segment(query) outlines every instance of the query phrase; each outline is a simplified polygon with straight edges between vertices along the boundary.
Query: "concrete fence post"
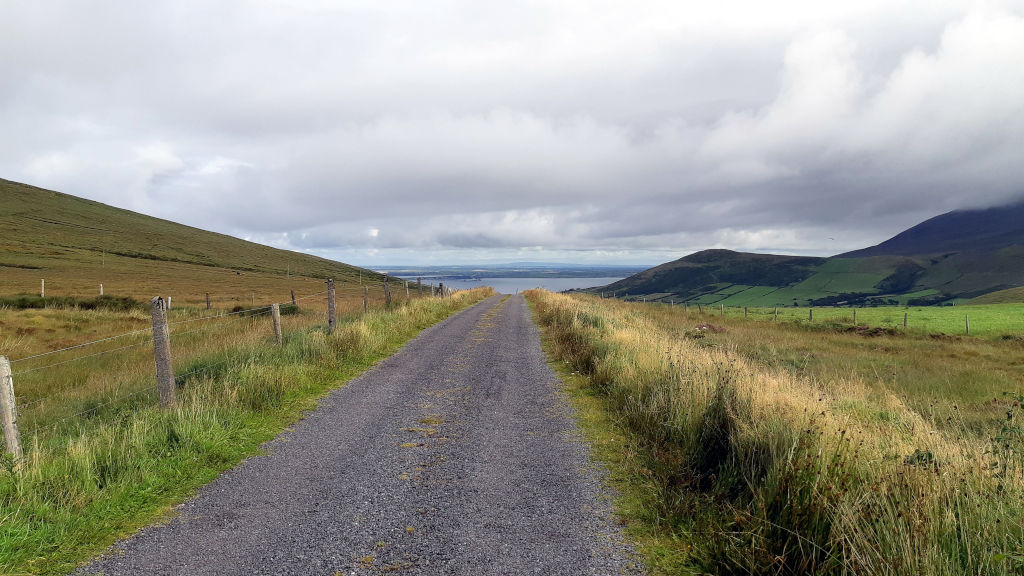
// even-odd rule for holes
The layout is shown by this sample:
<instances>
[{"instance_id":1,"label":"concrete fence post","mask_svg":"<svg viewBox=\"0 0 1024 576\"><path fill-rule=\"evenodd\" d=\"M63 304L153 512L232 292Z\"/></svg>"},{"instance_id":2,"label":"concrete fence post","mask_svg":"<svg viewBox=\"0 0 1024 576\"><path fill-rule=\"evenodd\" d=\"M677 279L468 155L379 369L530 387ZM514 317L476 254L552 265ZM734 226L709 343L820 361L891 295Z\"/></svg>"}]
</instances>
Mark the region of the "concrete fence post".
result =
<instances>
[{"instance_id":1,"label":"concrete fence post","mask_svg":"<svg viewBox=\"0 0 1024 576\"><path fill-rule=\"evenodd\" d=\"M279 304L275 303L271 307L273 323L273 328L276 342L278 346L283 346L283 339Z\"/></svg>"},{"instance_id":2,"label":"concrete fence post","mask_svg":"<svg viewBox=\"0 0 1024 576\"><path fill-rule=\"evenodd\" d=\"M336 323L336 301L335 284L333 279L327 279L328 291L328 333L333 333Z\"/></svg>"},{"instance_id":3,"label":"concrete fence post","mask_svg":"<svg viewBox=\"0 0 1024 576\"><path fill-rule=\"evenodd\" d=\"M99 295L102 296L104 295L103 283L99 284Z\"/></svg>"},{"instance_id":4,"label":"concrete fence post","mask_svg":"<svg viewBox=\"0 0 1024 576\"><path fill-rule=\"evenodd\" d=\"M41 298L45 298L45 279L41 279L41 287L40 294Z\"/></svg>"},{"instance_id":5,"label":"concrete fence post","mask_svg":"<svg viewBox=\"0 0 1024 576\"><path fill-rule=\"evenodd\" d=\"M23 455L17 423L17 408L13 385L13 379L9 359L5 356L0 356L0 417L2 421L3 432L6 451L18 462L22 459Z\"/></svg>"},{"instance_id":6,"label":"concrete fence post","mask_svg":"<svg viewBox=\"0 0 1024 576\"><path fill-rule=\"evenodd\" d=\"M176 402L176 389L171 357L170 343L165 304L162 298L158 296L151 299L152 329L153 333L157 383L160 399L160 406L165 408L174 406Z\"/></svg>"}]
</instances>

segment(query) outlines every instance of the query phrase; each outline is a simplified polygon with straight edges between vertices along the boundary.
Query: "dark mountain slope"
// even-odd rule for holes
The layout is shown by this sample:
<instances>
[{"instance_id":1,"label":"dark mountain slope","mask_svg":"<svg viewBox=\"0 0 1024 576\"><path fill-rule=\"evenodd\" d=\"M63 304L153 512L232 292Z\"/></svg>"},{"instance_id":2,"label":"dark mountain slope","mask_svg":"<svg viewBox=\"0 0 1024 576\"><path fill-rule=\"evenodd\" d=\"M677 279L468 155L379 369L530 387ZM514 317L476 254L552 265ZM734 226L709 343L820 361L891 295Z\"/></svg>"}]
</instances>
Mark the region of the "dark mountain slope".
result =
<instances>
[{"instance_id":1,"label":"dark mountain slope","mask_svg":"<svg viewBox=\"0 0 1024 576\"><path fill-rule=\"evenodd\" d=\"M1015 245L1024 245L1024 201L1013 205L977 210L957 210L937 216L912 227L888 240L875 246L838 255L841 258L852 258L887 255L917 256L962 252L989 252Z\"/></svg>"}]
</instances>

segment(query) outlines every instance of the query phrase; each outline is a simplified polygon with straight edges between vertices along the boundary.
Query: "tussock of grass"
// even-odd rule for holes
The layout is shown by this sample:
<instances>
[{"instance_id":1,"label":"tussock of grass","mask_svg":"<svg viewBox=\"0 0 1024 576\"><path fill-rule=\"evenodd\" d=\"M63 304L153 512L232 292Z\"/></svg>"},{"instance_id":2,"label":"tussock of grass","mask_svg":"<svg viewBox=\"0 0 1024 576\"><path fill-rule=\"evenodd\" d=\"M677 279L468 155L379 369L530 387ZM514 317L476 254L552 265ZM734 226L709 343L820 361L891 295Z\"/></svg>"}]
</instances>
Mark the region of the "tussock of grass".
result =
<instances>
[{"instance_id":1,"label":"tussock of grass","mask_svg":"<svg viewBox=\"0 0 1024 576\"><path fill-rule=\"evenodd\" d=\"M178 369L179 406L167 411L155 407L155 392L136 395L131 402L113 404L98 411L43 428L26 439L26 461L16 471L9 460L0 472L0 573L60 574L138 527L167 513L169 507L243 458L314 406L317 398L391 353L422 329L489 294L481 288L445 299L418 299L406 305L343 318L333 334L327 334L322 325L312 324L287 334L284 347L273 346L265 329L248 333L221 347L198 355ZM104 387L94 387L79 400L87 404L105 396ZM64 413L58 411L36 417L42 423Z\"/></svg>"},{"instance_id":2,"label":"tussock of grass","mask_svg":"<svg viewBox=\"0 0 1024 576\"><path fill-rule=\"evenodd\" d=\"M723 335L687 337L655 317L676 312L587 297L572 297L531 290L529 294L558 357L583 374L642 448L654 494L656 512L639 519L679 542L677 562L715 573L796 574L1011 574L1021 567L1024 468L1020 457L1024 436L1013 412L986 437L949 423L939 430L931 418L904 403L899 389L880 388L848 373L804 378L799 371L761 364L721 344Z\"/></svg>"}]
</instances>

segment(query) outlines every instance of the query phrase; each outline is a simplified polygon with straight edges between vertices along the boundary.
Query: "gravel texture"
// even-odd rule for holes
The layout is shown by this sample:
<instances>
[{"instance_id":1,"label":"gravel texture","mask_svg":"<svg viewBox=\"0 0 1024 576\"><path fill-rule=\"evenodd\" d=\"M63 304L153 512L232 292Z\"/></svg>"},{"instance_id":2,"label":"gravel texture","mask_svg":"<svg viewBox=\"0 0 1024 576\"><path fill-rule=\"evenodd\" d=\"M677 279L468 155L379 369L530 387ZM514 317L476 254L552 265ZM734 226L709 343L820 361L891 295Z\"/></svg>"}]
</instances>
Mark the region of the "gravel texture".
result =
<instances>
[{"instance_id":1,"label":"gravel texture","mask_svg":"<svg viewBox=\"0 0 1024 576\"><path fill-rule=\"evenodd\" d=\"M144 529L75 573L84 575L187 574L546 574L632 574L641 572L612 514L608 495L580 437L569 406L540 348L539 335L522 296L495 296L427 330L396 354L330 395L308 417L265 446L265 454L251 457L207 486L168 523Z\"/></svg>"}]
</instances>

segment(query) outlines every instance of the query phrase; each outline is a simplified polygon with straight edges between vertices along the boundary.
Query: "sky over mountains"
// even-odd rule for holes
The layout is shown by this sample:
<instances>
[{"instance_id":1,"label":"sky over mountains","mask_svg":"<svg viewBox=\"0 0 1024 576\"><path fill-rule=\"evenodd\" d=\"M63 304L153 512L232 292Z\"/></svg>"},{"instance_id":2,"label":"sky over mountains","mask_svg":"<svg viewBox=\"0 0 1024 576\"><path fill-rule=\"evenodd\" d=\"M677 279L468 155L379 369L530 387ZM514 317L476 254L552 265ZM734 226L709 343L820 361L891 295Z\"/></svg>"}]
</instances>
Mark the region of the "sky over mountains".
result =
<instances>
[{"instance_id":1,"label":"sky over mountains","mask_svg":"<svg viewBox=\"0 0 1024 576\"><path fill-rule=\"evenodd\" d=\"M656 263L709 247L821 255L870 246L921 220L952 209L1000 204L1024 195L1024 2L641 2L465 2L60 2L4 3L0 29L0 176L267 243L360 264L448 263L523 260Z\"/></svg>"}]
</instances>

